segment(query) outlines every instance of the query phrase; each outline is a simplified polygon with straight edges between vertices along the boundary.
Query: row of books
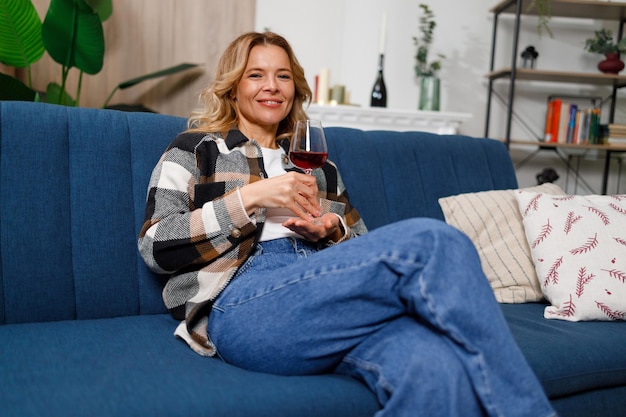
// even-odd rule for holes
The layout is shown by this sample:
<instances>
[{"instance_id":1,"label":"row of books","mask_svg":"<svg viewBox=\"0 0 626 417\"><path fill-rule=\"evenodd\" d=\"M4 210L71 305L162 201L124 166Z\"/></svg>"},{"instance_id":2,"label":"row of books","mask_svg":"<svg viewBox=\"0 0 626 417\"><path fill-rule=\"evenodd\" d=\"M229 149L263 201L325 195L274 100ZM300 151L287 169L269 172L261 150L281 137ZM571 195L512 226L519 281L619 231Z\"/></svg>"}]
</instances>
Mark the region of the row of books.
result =
<instances>
[{"instance_id":1,"label":"row of books","mask_svg":"<svg viewBox=\"0 0 626 417\"><path fill-rule=\"evenodd\" d=\"M607 143L612 144L626 144L626 124L608 124L608 136Z\"/></svg>"},{"instance_id":2,"label":"row of books","mask_svg":"<svg viewBox=\"0 0 626 417\"><path fill-rule=\"evenodd\" d=\"M544 136L544 142L579 144L596 144L601 143L602 139L600 132L600 123L601 111L599 107L590 107L566 101L560 98L553 98L548 101L546 116Z\"/></svg>"}]
</instances>

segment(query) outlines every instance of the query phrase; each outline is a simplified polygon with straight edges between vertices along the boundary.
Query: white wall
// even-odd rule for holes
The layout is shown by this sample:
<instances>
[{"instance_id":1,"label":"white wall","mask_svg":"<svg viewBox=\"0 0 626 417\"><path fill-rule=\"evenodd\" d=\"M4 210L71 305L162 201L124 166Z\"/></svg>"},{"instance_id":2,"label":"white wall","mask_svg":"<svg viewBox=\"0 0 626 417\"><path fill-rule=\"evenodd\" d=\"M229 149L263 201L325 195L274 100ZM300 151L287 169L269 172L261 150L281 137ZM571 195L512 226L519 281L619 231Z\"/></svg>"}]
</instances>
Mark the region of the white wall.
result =
<instances>
[{"instance_id":1,"label":"white wall","mask_svg":"<svg viewBox=\"0 0 626 417\"><path fill-rule=\"evenodd\" d=\"M304 68L311 86L321 67L331 68L331 84L345 84L351 95L351 103L368 106L370 92L376 76L381 30L382 15L386 12L388 21L384 72L388 95L388 107L398 109L417 109L419 88L413 71L415 50L412 37L418 34L419 1L411 0L257 0L256 29L261 30L267 28L282 34L291 42ZM471 3L488 1L476 0L472 2L452 1L431 2L438 21L433 51L447 55L441 74L442 80L442 111L474 113L476 117L464 129L478 132L482 130L483 118L476 110L484 108L485 98L483 83L489 57L490 23L486 5L478 5L479 13L473 12L477 7ZM445 11L454 3L455 15L467 16L463 22L446 16Z\"/></svg>"},{"instance_id":2,"label":"white wall","mask_svg":"<svg viewBox=\"0 0 626 417\"><path fill-rule=\"evenodd\" d=\"M493 16L489 11L499 0L257 0L255 30L268 28L285 36L293 46L311 85L320 68L327 67L331 69L331 84L344 84L350 93L352 103L363 106L369 106L369 96L376 74L382 16L386 11L388 20L385 71L389 109L417 109L419 88L413 72L415 50L412 37L418 35L419 3L427 3L434 12L437 23L432 52L446 55L440 75L442 79L441 111L471 113L474 117L461 125L460 132L472 136L484 136L487 83L485 76L489 68ZM540 53L535 66L541 69L594 72L601 56L587 53L583 49L584 41L595 29L606 26L617 32L617 23L580 19L553 18L550 24L555 38L536 33L537 17L524 17L519 43L520 51L532 44ZM543 131L546 97L550 94L588 94L608 96L610 89L567 84L528 82L518 84L514 110L526 123L514 121L512 137L519 139L531 139ZM512 16L501 16L497 41L496 68L510 65L513 25ZM560 159L542 154L517 173L521 185L534 185L536 173L545 167L554 167L564 180L566 174ZM504 133L504 108L496 98L493 102L489 137L501 137ZM616 121L626 123L624 94L621 90ZM599 170L591 163L589 182L599 189ZM508 82L500 81L495 83L497 92L504 98L508 92ZM516 158L524 158L532 149L514 152Z\"/></svg>"}]
</instances>

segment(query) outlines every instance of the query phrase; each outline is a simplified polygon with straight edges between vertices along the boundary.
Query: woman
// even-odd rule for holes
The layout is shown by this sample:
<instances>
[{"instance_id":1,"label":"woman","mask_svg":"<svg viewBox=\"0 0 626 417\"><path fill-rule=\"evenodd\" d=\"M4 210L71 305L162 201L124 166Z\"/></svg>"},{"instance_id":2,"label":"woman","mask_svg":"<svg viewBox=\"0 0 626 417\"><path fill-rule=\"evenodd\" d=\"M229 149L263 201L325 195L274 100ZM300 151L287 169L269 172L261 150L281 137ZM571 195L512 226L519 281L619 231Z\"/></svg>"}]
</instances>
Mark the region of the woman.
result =
<instances>
[{"instance_id":1,"label":"woman","mask_svg":"<svg viewBox=\"0 0 626 417\"><path fill-rule=\"evenodd\" d=\"M470 241L458 231L433 219L412 219L383 227L369 233L352 205L336 168L330 161L309 177L290 163L286 155L287 140L296 120L307 118L301 106L312 96L302 69L285 39L273 33L246 33L232 42L221 57L214 82L201 94L206 108L191 115L188 130L175 139L157 164L150 182L145 223L139 238L140 253L155 272L171 274L162 294L169 311L182 321L175 333L202 355L218 355L225 361L247 369L286 375L334 372L358 377L374 391L383 407L378 416L554 416L541 388L512 339Z\"/></svg>"}]
</instances>

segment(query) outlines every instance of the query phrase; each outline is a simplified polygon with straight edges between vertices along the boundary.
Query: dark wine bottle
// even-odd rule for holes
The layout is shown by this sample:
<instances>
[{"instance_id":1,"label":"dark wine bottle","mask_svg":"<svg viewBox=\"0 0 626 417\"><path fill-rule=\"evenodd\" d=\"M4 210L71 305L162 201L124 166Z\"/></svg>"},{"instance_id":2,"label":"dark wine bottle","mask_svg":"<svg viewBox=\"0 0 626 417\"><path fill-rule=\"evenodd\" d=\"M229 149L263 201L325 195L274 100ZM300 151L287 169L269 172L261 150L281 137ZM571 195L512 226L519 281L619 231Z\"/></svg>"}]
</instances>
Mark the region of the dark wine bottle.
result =
<instances>
[{"instance_id":1,"label":"dark wine bottle","mask_svg":"<svg viewBox=\"0 0 626 417\"><path fill-rule=\"evenodd\" d=\"M387 103L387 96L383 73L384 54L379 54L378 74L371 93L371 103L370 103L372 107L386 107Z\"/></svg>"}]
</instances>

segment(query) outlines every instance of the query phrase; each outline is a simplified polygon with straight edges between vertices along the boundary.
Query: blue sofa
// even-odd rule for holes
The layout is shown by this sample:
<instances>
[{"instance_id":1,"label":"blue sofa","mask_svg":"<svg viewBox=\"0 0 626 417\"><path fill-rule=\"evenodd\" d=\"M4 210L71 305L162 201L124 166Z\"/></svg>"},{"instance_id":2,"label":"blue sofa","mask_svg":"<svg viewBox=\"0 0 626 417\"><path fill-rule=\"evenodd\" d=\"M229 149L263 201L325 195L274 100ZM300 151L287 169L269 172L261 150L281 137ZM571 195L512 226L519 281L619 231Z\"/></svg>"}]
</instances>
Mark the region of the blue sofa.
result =
<instances>
[{"instance_id":1,"label":"blue sofa","mask_svg":"<svg viewBox=\"0 0 626 417\"><path fill-rule=\"evenodd\" d=\"M285 377L249 372L225 364L218 359L200 357L172 335L176 322L167 313L159 297L163 278L149 272L137 252L136 237L142 223L147 185L152 169L164 148L186 125L182 118L162 115L67 107L38 103L0 102L0 416L37 416L265 416L269 417L372 416L379 407L374 396L358 381L335 375ZM440 136L424 133L370 132L341 128L327 128L330 157L338 163L352 198L370 229L414 215L444 219L437 198L466 192L517 187L515 174L505 146L496 141L458 136ZM561 416L626 416L626 323L574 323L543 319L541 304L501 305L514 335Z\"/></svg>"}]
</instances>

